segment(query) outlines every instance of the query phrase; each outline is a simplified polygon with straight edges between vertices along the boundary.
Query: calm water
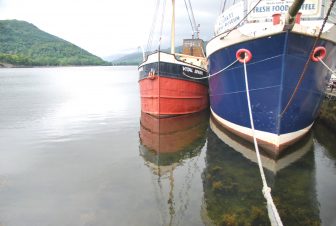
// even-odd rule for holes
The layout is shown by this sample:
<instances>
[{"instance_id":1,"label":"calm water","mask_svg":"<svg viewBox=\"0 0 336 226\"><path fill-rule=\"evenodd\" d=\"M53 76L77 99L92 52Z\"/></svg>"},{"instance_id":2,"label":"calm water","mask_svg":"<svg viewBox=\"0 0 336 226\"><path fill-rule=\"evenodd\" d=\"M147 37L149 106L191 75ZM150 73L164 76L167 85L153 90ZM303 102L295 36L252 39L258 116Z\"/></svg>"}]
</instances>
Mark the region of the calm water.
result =
<instances>
[{"instance_id":1,"label":"calm water","mask_svg":"<svg viewBox=\"0 0 336 226\"><path fill-rule=\"evenodd\" d=\"M261 193L261 181L250 145L217 126L209 117L208 112L186 116L160 120L141 114L138 83L137 67L90 67L68 68L0 69L0 226L113 225L230 225L269 225L265 203ZM289 153L277 161L264 157L268 182L272 188L272 193L280 214L285 225L336 225L336 136L318 123L312 132L303 140L292 148Z\"/></svg>"}]
</instances>

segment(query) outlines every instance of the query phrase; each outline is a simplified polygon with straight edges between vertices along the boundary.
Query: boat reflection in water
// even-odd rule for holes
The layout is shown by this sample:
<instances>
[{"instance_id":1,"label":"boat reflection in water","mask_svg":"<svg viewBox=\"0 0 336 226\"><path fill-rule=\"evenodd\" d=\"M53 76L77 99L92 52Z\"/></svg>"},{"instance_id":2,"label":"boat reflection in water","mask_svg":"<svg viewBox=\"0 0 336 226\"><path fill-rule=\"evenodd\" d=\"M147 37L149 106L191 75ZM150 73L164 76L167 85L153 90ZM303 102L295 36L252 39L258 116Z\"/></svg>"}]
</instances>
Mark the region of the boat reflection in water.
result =
<instances>
[{"instance_id":1,"label":"boat reflection in water","mask_svg":"<svg viewBox=\"0 0 336 226\"><path fill-rule=\"evenodd\" d=\"M206 166L203 175L204 199L203 210L206 214L207 218L203 218L205 224L213 223L217 225L270 225L265 200L262 194L262 184L253 145L239 137L229 132L215 122L211 118L210 123L211 132L209 130L206 157ZM284 225L320 225L321 221L319 217L319 209L316 192L315 181L315 167L312 135L310 134L275 159L262 153L262 159L268 184L272 190L272 196L281 218Z\"/></svg>"},{"instance_id":2,"label":"boat reflection in water","mask_svg":"<svg viewBox=\"0 0 336 226\"><path fill-rule=\"evenodd\" d=\"M152 181L154 187L157 205L162 225L194 224L191 219L185 217L188 208L193 208L197 205L191 205L190 194L190 190L194 191L194 184L200 182L195 182L195 175L200 172L200 164L204 164L200 156L206 140L206 136L209 120L209 112L204 111L198 113L187 115L165 118L157 118L145 113L141 113L140 140L140 154L151 171Z\"/></svg>"}]
</instances>

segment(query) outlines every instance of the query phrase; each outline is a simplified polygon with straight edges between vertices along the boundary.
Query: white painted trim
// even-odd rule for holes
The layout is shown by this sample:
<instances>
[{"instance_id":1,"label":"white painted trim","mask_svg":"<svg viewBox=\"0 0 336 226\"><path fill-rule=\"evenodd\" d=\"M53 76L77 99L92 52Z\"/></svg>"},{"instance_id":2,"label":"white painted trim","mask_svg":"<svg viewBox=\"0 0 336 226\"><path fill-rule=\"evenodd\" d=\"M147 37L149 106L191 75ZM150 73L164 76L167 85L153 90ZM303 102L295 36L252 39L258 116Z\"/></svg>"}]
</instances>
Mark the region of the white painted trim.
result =
<instances>
[{"instance_id":1,"label":"white painted trim","mask_svg":"<svg viewBox=\"0 0 336 226\"><path fill-rule=\"evenodd\" d=\"M228 31L218 35L211 40L209 42L206 47L206 52L208 57L215 52L220 49L243 42L269 36L271 36L284 31L284 24L282 23L273 26L272 22L261 22L257 23L248 23L243 25L232 31L227 35ZM318 34L323 21L321 20L317 20L315 21L303 21L299 24L295 24L291 32L293 32L309 36L316 37ZM329 30L334 26L336 26L331 23L327 23L322 33L327 35ZM332 36L331 41L335 42L336 38Z\"/></svg>"},{"instance_id":2,"label":"white painted trim","mask_svg":"<svg viewBox=\"0 0 336 226\"><path fill-rule=\"evenodd\" d=\"M196 68L202 70L206 72L206 69L202 68L201 65L185 63L176 59L175 56L176 55L166 53L164 52L160 52L160 62L163 62L176 64L185 66L190 67ZM147 64L154 63L158 62L159 58L159 52L158 52L148 55L147 60L142 63L139 65L139 69L145 65ZM194 60L194 57L191 56L191 60ZM184 58L187 58L187 55L185 55Z\"/></svg>"},{"instance_id":3,"label":"white painted trim","mask_svg":"<svg viewBox=\"0 0 336 226\"><path fill-rule=\"evenodd\" d=\"M273 144L277 147L279 147L283 144L288 143L302 136L307 133L310 129L312 127L313 123L307 127L297 131L280 135L263 131L257 130L255 130L255 134L257 139L269 143ZM235 124L224 119L219 116L213 111L211 107L210 108L211 112L214 117L217 121L225 126L226 126L233 130L251 137L253 136L252 129Z\"/></svg>"}]
</instances>

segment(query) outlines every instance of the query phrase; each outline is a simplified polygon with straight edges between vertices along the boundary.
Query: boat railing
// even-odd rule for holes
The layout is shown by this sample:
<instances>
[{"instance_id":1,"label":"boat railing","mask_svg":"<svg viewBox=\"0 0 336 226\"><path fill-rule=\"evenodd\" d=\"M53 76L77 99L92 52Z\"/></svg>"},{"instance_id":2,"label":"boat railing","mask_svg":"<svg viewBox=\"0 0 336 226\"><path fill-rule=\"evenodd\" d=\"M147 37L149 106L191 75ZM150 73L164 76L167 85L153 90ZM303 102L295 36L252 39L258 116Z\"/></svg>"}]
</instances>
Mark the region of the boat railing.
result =
<instances>
[{"instance_id":1,"label":"boat railing","mask_svg":"<svg viewBox=\"0 0 336 226\"><path fill-rule=\"evenodd\" d=\"M188 58L192 58L198 60L204 60L205 58L206 57L201 57L189 55L180 53L175 53L176 56L181 57Z\"/></svg>"}]
</instances>

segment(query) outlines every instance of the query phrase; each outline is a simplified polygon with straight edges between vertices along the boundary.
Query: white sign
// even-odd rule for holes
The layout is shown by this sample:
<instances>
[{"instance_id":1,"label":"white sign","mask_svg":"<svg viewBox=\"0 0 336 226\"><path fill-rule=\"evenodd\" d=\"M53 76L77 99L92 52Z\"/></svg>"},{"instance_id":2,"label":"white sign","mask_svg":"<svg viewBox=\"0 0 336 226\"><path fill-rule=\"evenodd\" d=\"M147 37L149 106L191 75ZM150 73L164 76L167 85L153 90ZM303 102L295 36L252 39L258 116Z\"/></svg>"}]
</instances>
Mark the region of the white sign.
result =
<instances>
[{"instance_id":1,"label":"white sign","mask_svg":"<svg viewBox=\"0 0 336 226\"><path fill-rule=\"evenodd\" d=\"M232 6L223 12L219 17L216 24L215 29L215 33L218 34L222 33L228 30L233 28L238 24L239 24L244 17L244 5L243 1L240 2Z\"/></svg>"},{"instance_id":2,"label":"white sign","mask_svg":"<svg viewBox=\"0 0 336 226\"><path fill-rule=\"evenodd\" d=\"M287 13L289 8L295 0L263 0L257 5L248 17L248 20L253 20L260 19L271 18L273 14L283 14ZM321 8L322 0L305 0L299 11L300 12L302 13L302 17L314 18L322 16L321 15ZM252 10L255 5L257 4L258 0L250 0L248 1L247 10L248 12Z\"/></svg>"}]
</instances>

